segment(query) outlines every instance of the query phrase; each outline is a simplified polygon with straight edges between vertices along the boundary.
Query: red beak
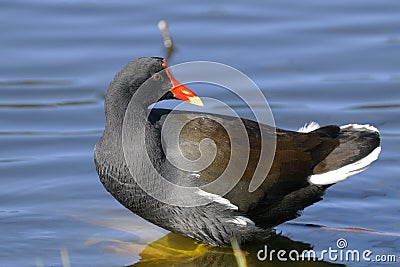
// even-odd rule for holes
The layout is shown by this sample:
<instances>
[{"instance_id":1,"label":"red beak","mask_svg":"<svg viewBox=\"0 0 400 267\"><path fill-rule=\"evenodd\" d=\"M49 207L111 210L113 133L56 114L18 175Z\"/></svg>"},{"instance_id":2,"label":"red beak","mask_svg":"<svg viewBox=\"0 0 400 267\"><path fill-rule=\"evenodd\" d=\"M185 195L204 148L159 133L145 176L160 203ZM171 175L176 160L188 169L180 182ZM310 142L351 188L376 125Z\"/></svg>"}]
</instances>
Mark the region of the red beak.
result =
<instances>
[{"instance_id":1,"label":"red beak","mask_svg":"<svg viewBox=\"0 0 400 267\"><path fill-rule=\"evenodd\" d=\"M200 106L204 106L202 100L193 92L174 78L167 66L167 64L165 60L163 60L163 64L162 64L165 69L166 73L172 84L172 88L170 90L174 96L176 98L192 104Z\"/></svg>"}]
</instances>

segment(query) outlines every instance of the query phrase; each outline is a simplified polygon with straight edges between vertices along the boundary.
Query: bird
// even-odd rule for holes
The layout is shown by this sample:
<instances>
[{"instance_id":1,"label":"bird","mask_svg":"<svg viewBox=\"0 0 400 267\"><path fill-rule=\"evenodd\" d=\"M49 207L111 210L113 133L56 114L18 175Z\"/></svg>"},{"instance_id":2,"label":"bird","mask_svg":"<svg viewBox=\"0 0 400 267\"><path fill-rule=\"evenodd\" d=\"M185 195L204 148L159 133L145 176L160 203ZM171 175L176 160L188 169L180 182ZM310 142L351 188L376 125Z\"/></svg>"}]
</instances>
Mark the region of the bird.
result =
<instances>
[{"instance_id":1,"label":"bird","mask_svg":"<svg viewBox=\"0 0 400 267\"><path fill-rule=\"evenodd\" d=\"M175 79L165 60L160 57L143 57L132 60L117 73L109 85L105 99L105 129L94 149L94 161L99 178L106 190L126 208L148 221L167 230L190 237L202 243L214 246L229 246L234 238L241 244L266 240L277 225L300 216L305 208L321 200L326 189L336 183L364 170L377 159L381 150L379 130L370 125L350 124L341 126L333 125L320 126L317 122L306 125L298 131L283 130L248 119L197 111L183 111L173 112L167 109L149 107L153 104L162 101L175 99L199 106L204 106L201 97ZM237 181L231 190L222 196L201 186L211 182L222 174L231 160L233 142L239 151L246 151L245 145L249 146L248 161L239 158L235 163L248 162L242 172L231 172L228 178ZM267 142L273 134L277 140L273 161L268 172L262 174L265 179L252 193L248 189L260 156L260 148L263 141ZM180 153L186 158L195 159L213 147L215 153L214 161L201 170L182 169L171 163L169 158ZM239 129L243 124L247 136L246 140L231 140L223 125L228 125L233 129ZM165 130L167 119L172 126L182 122L186 123L177 137L175 132ZM203 139L213 139L213 145L204 147ZM168 186L155 178L159 174L167 183L179 186ZM181 197L184 205L170 202ZM156 196L149 194L149 190L162 193ZM185 191L177 190L180 185ZM179 142L169 142L170 138ZM200 203L191 205L195 200ZM262 130L267 134L261 135Z\"/></svg>"}]
</instances>

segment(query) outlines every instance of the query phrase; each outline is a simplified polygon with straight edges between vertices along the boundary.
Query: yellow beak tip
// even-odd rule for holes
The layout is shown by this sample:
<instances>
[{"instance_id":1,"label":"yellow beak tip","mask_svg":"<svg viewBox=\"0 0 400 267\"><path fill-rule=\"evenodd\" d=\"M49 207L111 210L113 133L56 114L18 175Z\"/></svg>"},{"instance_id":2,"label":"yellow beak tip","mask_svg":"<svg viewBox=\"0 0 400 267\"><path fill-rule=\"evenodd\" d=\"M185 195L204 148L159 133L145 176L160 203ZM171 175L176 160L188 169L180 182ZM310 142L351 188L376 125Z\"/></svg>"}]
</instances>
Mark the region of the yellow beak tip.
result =
<instances>
[{"instance_id":1,"label":"yellow beak tip","mask_svg":"<svg viewBox=\"0 0 400 267\"><path fill-rule=\"evenodd\" d=\"M203 102L202 101L199 97L195 96L197 97L190 97L188 102L191 104L199 106L204 106Z\"/></svg>"}]
</instances>

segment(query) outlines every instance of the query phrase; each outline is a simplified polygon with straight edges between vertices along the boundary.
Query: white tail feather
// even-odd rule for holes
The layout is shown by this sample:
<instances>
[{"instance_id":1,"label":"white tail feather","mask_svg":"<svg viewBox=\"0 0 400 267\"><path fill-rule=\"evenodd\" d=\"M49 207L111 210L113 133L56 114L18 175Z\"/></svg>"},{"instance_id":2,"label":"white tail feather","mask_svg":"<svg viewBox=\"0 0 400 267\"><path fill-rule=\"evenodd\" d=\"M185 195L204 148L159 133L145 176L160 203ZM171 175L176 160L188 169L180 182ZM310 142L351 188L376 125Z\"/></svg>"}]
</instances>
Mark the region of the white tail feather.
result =
<instances>
[{"instance_id":1,"label":"white tail feather","mask_svg":"<svg viewBox=\"0 0 400 267\"><path fill-rule=\"evenodd\" d=\"M307 123L298 130L298 132L307 133L315 130L321 127L320 126L317 122L310 121L312 122Z\"/></svg>"},{"instance_id":2,"label":"white tail feather","mask_svg":"<svg viewBox=\"0 0 400 267\"><path fill-rule=\"evenodd\" d=\"M365 157L353 163L344 166L338 169L330 171L325 173L312 175L309 178L309 182L313 184L320 185L327 185L336 183L340 181L344 180L350 176L354 175L366 169L373 161L377 160L379 155L381 151L381 147L377 147L369 154Z\"/></svg>"}]
</instances>

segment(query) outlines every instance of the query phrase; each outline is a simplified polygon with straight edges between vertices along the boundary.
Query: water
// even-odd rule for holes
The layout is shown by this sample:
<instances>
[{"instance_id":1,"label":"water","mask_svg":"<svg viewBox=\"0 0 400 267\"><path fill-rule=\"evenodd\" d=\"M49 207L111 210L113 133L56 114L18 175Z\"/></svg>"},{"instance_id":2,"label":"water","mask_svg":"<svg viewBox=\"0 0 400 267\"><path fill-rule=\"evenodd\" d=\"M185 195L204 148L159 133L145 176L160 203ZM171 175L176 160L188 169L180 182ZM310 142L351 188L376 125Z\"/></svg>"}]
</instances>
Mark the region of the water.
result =
<instances>
[{"instance_id":1,"label":"water","mask_svg":"<svg viewBox=\"0 0 400 267\"><path fill-rule=\"evenodd\" d=\"M169 63L173 64L193 60L209 60L224 63L237 68L252 78L263 91L270 103L278 128L295 129L311 119L323 124L371 123L381 130L383 151L378 162L365 172L330 188L322 201L306 209L300 218L277 227L284 237L271 238L271 243L284 248L313 246L316 251L336 247L337 238L346 238L350 249L370 249L376 254L400 254L399 203L400 193L398 156L400 151L400 2L391 1L305 1L294 7L294 1L248 1L244 2L220 1L216 3L177 1L100 1L5 1L1 2L0 17L1 38L0 47L0 169L2 185L0 191L0 266L62 266L62 258L68 258L72 266L120 266L134 264L138 266L230 266L235 262L233 256L215 249L196 261L168 256L149 263L144 259L154 254L151 249L168 239L168 246L192 243L149 224L123 208L104 190L94 169L92 150L104 127L103 100L108 83L116 72L131 59L142 56L163 56L164 52L157 22L161 19L167 19L177 49ZM249 249L249 266L290 266L286 263L257 262L254 255L261 246ZM351 266L379 266L379 263L337 262ZM321 266L322 263L303 262L297 266ZM224 92L215 92L214 97L224 98ZM326 226L331 228L312 227L308 225ZM159 238L164 239L147 247ZM209 96L214 92L204 92ZM384 266L397 266L393 263Z\"/></svg>"}]
</instances>

